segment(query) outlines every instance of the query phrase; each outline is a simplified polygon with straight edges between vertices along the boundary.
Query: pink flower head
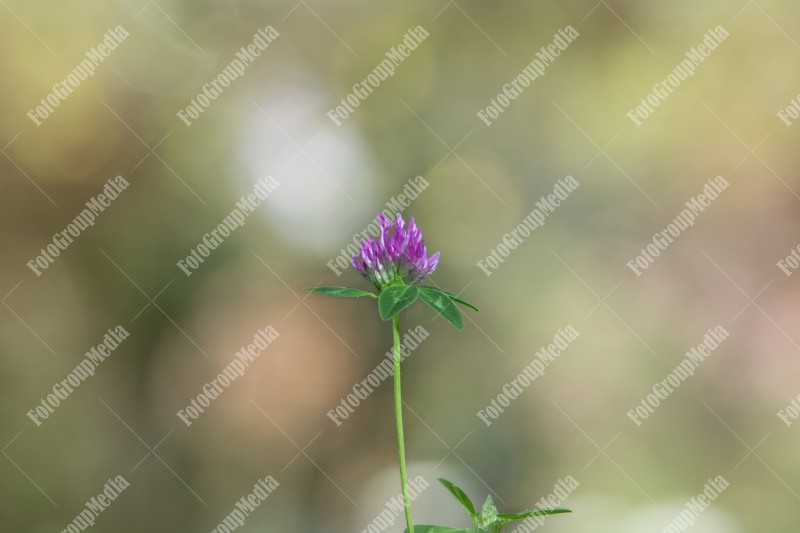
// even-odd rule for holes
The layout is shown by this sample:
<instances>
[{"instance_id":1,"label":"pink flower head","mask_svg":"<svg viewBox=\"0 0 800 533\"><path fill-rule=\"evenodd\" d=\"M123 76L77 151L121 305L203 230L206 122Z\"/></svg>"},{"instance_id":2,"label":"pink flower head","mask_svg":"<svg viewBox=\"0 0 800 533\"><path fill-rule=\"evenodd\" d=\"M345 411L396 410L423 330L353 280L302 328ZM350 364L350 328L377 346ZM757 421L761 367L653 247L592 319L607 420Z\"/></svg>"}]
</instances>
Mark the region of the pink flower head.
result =
<instances>
[{"instance_id":1,"label":"pink flower head","mask_svg":"<svg viewBox=\"0 0 800 533\"><path fill-rule=\"evenodd\" d=\"M359 253L353 255L352 266L380 290L390 285L407 284L417 284L437 269L440 254L438 252L428 257L421 230L416 224L412 216L407 227L401 215L397 213L394 225L385 214L381 212L377 218L381 233L374 239L362 240Z\"/></svg>"}]
</instances>

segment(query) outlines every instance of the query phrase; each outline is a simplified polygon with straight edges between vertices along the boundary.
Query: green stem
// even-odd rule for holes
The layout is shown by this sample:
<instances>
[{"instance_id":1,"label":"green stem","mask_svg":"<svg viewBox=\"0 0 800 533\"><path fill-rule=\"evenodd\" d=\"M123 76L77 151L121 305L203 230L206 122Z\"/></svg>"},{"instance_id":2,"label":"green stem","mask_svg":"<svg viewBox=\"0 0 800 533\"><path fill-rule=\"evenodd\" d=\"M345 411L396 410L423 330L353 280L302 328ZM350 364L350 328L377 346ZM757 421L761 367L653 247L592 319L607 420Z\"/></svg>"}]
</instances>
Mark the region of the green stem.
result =
<instances>
[{"instance_id":1,"label":"green stem","mask_svg":"<svg viewBox=\"0 0 800 533\"><path fill-rule=\"evenodd\" d=\"M398 451L401 481L405 512L408 533L413 533L414 531L409 498L404 445L404 438L402 416L401 381L400 337L399 320L399 314L394 316L393 321L394 370L394 389L395 413L398 447Z\"/></svg>"}]
</instances>

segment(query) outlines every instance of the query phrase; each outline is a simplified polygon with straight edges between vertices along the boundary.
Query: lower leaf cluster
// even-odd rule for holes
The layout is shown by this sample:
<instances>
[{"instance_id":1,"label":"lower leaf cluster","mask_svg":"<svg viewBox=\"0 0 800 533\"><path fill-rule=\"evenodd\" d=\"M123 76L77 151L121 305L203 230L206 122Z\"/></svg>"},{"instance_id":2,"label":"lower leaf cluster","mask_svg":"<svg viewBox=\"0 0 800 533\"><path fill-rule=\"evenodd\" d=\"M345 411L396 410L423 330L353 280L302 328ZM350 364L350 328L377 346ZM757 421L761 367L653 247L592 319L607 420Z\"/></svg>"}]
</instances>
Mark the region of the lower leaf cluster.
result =
<instances>
[{"instance_id":1,"label":"lower leaf cluster","mask_svg":"<svg viewBox=\"0 0 800 533\"><path fill-rule=\"evenodd\" d=\"M440 483L448 490L465 509L472 519L475 527L466 529L432 525L414 525L414 533L500 533L505 526L511 522L535 516L544 516L572 512L567 509L558 508L552 509L531 509L516 513L498 513L490 494L479 513L470 499L463 490L448 480L439 479Z\"/></svg>"}]
</instances>

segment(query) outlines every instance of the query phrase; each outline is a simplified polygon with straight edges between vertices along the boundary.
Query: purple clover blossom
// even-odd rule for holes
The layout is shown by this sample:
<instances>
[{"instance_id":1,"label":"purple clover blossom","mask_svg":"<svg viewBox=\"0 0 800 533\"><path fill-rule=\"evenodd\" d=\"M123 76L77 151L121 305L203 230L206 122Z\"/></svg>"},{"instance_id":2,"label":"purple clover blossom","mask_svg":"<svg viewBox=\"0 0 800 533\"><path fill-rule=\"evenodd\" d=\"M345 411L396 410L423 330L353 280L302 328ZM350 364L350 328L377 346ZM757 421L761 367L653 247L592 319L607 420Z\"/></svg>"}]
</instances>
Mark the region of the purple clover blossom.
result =
<instances>
[{"instance_id":1,"label":"purple clover blossom","mask_svg":"<svg viewBox=\"0 0 800 533\"><path fill-rule=\"evenodd\" d=\"M392 285L403 284L413 285L420 282L437 268L440 255L439 251L428 258L421 231L411 216L408 227L399 212L393 225L385 213L381 212L377 218L381 233L374 239L362 240L359 253L353 255L352 266L380 290Z\"/></svg>"}]
</instances>

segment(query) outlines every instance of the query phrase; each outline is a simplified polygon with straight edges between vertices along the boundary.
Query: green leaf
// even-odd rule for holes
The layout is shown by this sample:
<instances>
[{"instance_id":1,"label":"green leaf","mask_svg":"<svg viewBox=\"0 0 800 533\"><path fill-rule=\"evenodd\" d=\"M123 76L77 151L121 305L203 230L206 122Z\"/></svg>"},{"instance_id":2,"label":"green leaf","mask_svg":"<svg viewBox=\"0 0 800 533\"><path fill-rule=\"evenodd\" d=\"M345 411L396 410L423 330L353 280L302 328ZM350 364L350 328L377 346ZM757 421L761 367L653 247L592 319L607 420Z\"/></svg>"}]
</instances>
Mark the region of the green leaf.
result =
<instances>
[{"instance_id":1,"label":"green leaf","mask_svg":"<svg viewBox=\"0 0 800 533\"><path fill-rule=\"evenodd\" d=\"M427 525L414 525L414 533L484 533L482 530L470 528L466 529L452 528L443 526ZM408 533L408 529L404 529L404 533Z\"/></svg>"},{"instance_id":2,"label":"green leaf","mask_svg":"<svg viewBox=\"0 0 800 533\"><path fill-rule=\"evenodd\" d=\"M559 514L572 512L571 510L562 508L556 508L552 509L533 509L517 513L499 513L497 516L502 519L510 521L523 519L535 516L542 516Z\"/></svg>"},{"instance_id":3,"label":"green leaf","mask_svg":"<svg viewBox=\"0 0 800 533\"><path fill-rule=\"evenodd\" d=\"M456 302L466 306L476 311L480 311L477 307L467 301L456 295L448 291L441 289L437 287L425 286L421 287L429 287L437 290L447 295L451 299Z\"/></svg>"},{"instance_id":4,"label":"green leaf","mask_svg":"<svg viewBox=\"0 0 800 533\"><path fill-rule=\"evenodd\" d=\"M418 296L418 290L416 286L399 285L384 289L378 297L378 307L381 318L386 321L392 318L415 302Z\"/></svg>"},{"instance_id":5,"label":"green leaf","mask_svg":"<svg viewBox=\"0 0 800 533\"><path fill-rule=\"evenodd\" d=\"M331 286L322 286L316 287L305 288L306 291L318 293L330 296L352 298L370 296L368 297L377 298L375 294L369 291L345 287Z\"/></svg>"},{"instance_id":6,"label":"green leaf","mask_svg":"<svg viewBox=\"0 0 800 533\"><path fill-rule=\"evenodd\" d=\"M437 479L459 502L466 509L476 526L478 525L478 521L477 512L471 500L463 490L451 482L442 478Z\"/></svg>"},{"instance_id":7,"label":"green leaf","mask_svg":"<svg viewBox=\"0 0 800 533\"><path fill-rule=\"evenodd\" d=\"M488 495L480 514L478 526L481 528L486 528L490 526L494 523L497 518L497 510L495 505L492 499L491 495Z\"/></svg>"},{"instance_id":8,"label":"green leaf","mask_svg":"<svg viewBox=\"0 0 800 533\"><path fill-rule=\"evenodd\" d=\"M489 533L501 533L502 530L508 522L501 519L497 519L494 523L488 526L486 530Z\"/></svg>"},{"instance_id":9,"label":"green leaf","mask_svg":"<svg viewBox=\"0 0 800 533\"><path fill-rule=\"evenodd\" d=\"M461 304L466 306L476 311L477 312L479 312L479 309L474 305L456 295L451 293L447 291L442 291L446 294L454 301Z\"/></svg>"},{"instance_id":10,"label":"green leaf","mask_svg":"<svg viewBox=\"0 0 800 533\"><path fill-rule=\"evenodd\" d=\"M421 286L419 289L419 295L422 300L441 315L444 318L459 330L463 330L463 320L460 311L451 298L443 291L437 288L428 286Z\"/></svg>"}]
</instances>

